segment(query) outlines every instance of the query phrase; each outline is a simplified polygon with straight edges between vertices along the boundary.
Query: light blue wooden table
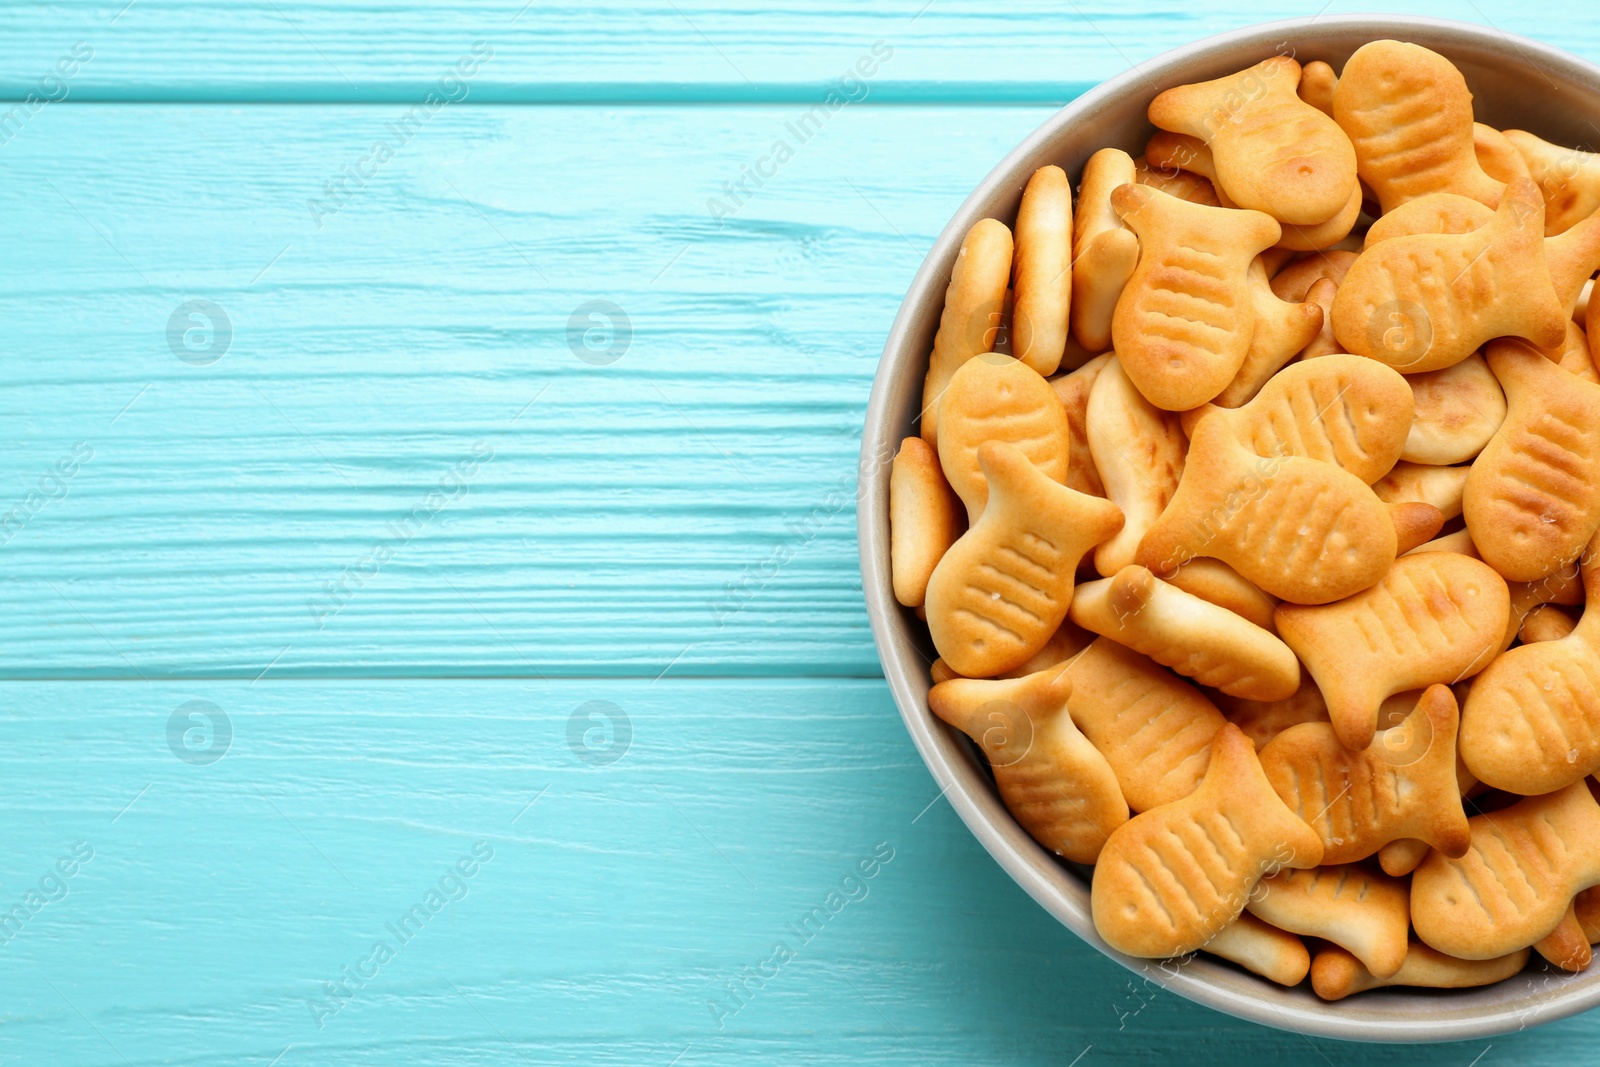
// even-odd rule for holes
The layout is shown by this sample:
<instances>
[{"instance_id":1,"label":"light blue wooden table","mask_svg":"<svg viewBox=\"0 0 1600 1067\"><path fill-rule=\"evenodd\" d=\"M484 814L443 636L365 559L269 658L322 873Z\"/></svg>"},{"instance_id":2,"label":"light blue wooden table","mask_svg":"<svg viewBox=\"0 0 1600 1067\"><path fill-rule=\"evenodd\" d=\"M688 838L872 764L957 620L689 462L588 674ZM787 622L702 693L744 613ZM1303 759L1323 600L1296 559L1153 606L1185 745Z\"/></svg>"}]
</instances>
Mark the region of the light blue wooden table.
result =
<instances>
[{"instance_id":1,"label":"light blue wooden table","mask_svg":"<svg viewBox=\"0 0 1600 1067\"><path fill-rule=\"evenodd\" d=\"M1489 1043L1381 1051L1252 1027L1139 985L1047 917L983 853L935 791L883 687L858 588L853 483L860 422L884 334L920 258L968 189L1053 108L1124 66L1213 31L1316 10L1314 5L911 0L763 9L740 3L352 0L59 0L0 7L0 325L0 576L0 802L0 1064L405 1064L1102 1063L1589 1063L1600 1018L1576 1019ZM1495 24L1600 58L1600 15L1588 4L1468 0L1402 8Z\"/></svg>"}]
</instances>

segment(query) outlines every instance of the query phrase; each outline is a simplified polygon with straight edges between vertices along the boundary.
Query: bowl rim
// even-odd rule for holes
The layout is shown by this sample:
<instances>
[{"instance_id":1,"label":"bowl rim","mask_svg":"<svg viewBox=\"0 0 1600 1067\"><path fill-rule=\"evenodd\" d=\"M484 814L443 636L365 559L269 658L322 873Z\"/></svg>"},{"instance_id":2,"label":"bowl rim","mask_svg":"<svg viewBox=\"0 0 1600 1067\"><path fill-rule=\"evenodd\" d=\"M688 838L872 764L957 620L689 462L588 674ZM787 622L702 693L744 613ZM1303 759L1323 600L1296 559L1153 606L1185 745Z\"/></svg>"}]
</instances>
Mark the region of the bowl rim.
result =
<instances>
[{"instance_id":1,"label":"bowl rim","mask_svg":"<svg viewBox=\"0 0 1600 1067\"><path fill-rule=\"evenodd\" d=\"M1074 873L1025 834L1000 802L971 742L934 718L926 707L927 663L910 625L911 614L894 600L888 562L888 480L890 461L910 425L890 426L897 379L911 372L919 383L925 368L926 309L941 306L950 268L965 232L1008 187L1021 188L1016 175L1062 129L1131 91L1146 92L1166 73L1202 57L1359 34L1368 40L1411 39L1449 55L1451 45L1516 56L1549 78L1554 70L1571 85L1600 84L1600 67L1541 42L1477 24L1416 16L1341 14L1277 20L1205 37L1162 53L1105 81L1061 107L996 164L951 217L917 271L887 337L866 410L858 472L858 535L864 594L873 636L887 683L914 744L952 808L1001 867L1050 914L1099 951L1160 988L1238 1018L1303 1035L1355 1041L1436 1042L1490 1037L1561 1019L1600 1004L1600 966L1571 977L1546 978L1542 989L1535 988L1536 970L1478 990L1448 991L1385 989L1340 1002L1321 1002L1302 987L1290 990L1211 958L1192 955L1176 961L1137 959L1115 951L1098 936L1087 910L1088 885L1070 886ZM1458 1006L1468 994L1503 988L1496 1004Z\"/></svg>"}]
</instances>

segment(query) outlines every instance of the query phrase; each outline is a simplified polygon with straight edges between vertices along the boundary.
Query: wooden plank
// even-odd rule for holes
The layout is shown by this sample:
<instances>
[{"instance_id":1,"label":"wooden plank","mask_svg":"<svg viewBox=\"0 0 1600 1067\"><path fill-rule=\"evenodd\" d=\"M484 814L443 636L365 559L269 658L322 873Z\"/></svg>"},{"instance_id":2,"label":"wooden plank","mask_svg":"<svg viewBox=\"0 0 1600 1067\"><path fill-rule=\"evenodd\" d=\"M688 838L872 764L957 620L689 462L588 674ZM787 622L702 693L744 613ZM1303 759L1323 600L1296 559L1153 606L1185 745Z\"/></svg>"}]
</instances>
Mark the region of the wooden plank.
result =
<instances>
[{"instance_id":1,"label":"wooden plank","mask_svg":"<svg viewBox=\"0 0 1600 1067\"><path fill-rule=\"evenodd\" d=\"M0 683L0 777L10 830L0 842L0 914L24 904L31 890L50 900L6 927L0 950L0 1057L27 1063L342 1064L571 1062L688 1065L744 1061L923 1064L929 1062L1150 1063L1182 1041L1188 1061L1353 1063L1401 1049L1362 1050L1240 1023L1131 980L1031 903L973 841L937 792L904 733L881 681L685 682L663 682ZM1493 1041L1493 1062L1562 1066L1600 1033L1593 1015ZM604 750L568 747L568 718L594 700L609 701L630 718L632 740L619 760L597 767L575 756ZM168 742L171 714L200 699L227 715L232 735L220 760L195 762L218 744L216 729ZM1405 1049L1407 1061L1461 1067L1487 1043ZM790 928L837 890L842 900L803 942ZM860 861L893 853L871 877L845 882ZM794 954L749 980L782 941ZM347 967L368 976L337 991ZM728 982L750 990L734 1011ZM463 856L471 877L444 879Z\"/></svg>"},{"instance_id":2,"label":"wooden plank","mask_svg":"<svg viewBox=\"0 0 1600 1067\"><path fill-rule=\"evenodd\" d=\"M0 297L9 350L0 367L0 413L10 446L0 454L0 537L7 581L0 583L0 672L9 677L504 675L711 673L877 674L877 663L860 600L853 497L860 423L884 335L923 253L968 189L1047 113L1038 109L847 109L802 145L787 131L794 108L466 108L440 115L317 226L306 203L386 132L394 107L68 105L48 113L0 152L0 250L10 283ZM706 203L782 136L796 140L795 155L730 217L714 221ZM233 329L224 357L205 366L185 346L218 344L178 311L197 298L221 306ZM582 308L599 299L623 308L633 334L609 366L603 329L584 341Z\"/></svg>"},{"instance_id":3,"label":"wooden plank","mask_svg":"<svg viewBox=\"0 0 1600 1067\"><path fill-rule=\"evenodd\" d=\"M1150 0L1135 7L1107 0L1068 4L1031 0L995 5L976 0L884 0L874 3L825 2L772 11L757 6L646 0L610 0L560 5L509 0L469 0L452 6L444 26L437 5L423 0L246 0L225 4L201 0L60 0L0 8L0 93L14 100L63 92L47 78L78 41L94 53L66 83L70 100L373 101L416 103L481 42L494 55L466 80L465 98L479 102L818 101L865 57L871 76L842 90L881 102L1062 103L1107 77L1169 49L1218 32L1293 15L1313 15L1315 4L1291 11L1267 0L1198 5L1180 0ZM1583 55L1600 56L1600 19L1589 5L1567 2L1533 8L1507 0L1462 5L1438 0L1386 4L1387 11L1473 21L1549 40ZM870 50L879 41L890 54L880 65Z\"/></svg>"}]
</instances>

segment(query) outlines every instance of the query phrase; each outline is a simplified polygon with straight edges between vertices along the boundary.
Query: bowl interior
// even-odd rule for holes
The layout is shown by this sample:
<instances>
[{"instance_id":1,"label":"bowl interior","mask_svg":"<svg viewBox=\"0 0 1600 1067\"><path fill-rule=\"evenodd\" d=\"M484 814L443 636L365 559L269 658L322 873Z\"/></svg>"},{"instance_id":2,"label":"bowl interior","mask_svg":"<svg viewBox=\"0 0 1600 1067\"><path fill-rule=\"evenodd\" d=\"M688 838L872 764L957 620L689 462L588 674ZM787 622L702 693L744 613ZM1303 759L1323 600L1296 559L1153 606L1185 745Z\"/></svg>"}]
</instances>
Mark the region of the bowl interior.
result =
<instances>
[{"instance_id":1,"label":"bowl interior","mask_svg":"<svg viewBox=\"0 0 1600 1067\"><path fill-rule=\"evenodd\" d=\"M1486 988L1452 991L1394 989L1369 992L1338 1003L1324 1003L1307 988L1285 989L1206 955L1161 962L1127 957L1110 948L1096 933L1090 916L1088 883L1081 869L1061 861L1032 841L1003 807L976 747L926 710L932 649L923 624L894 601L888 565L888 464L919 413L922 383L954 257L968 227L983 216L1012 221L1028 178L1040 165L1059 164L1075 182L1090 154L1109 145L1139 156L1153 130L1144 113L1151 98L1168 87L1223 76L1279 52L1305 63L1321 58L1339 69L1354 50L1369 41L1388 38L1415 42L1451 58L1473 91L1476 118L1499 129L1523 128L1554 143L1591 148L1600 137L1600 69L1548 46L1483 27L1437 20L1361 15L1320 17L1271 23L1207 39L1163 55L1104 83L1055 114L1000 163L957 211L917 274L888 337L868 408L861 455L859 525L864 591L884 672L909 731L952 806L991 854L1033 898L1085 940L1153 984L1243 1019L1307 1034L1370 1041L1446 1041L1492 1036L1564 1017L1600 1003L1600 966L1574 977L1538 962L1519 976Z\"/></svg>"}]
</instances>

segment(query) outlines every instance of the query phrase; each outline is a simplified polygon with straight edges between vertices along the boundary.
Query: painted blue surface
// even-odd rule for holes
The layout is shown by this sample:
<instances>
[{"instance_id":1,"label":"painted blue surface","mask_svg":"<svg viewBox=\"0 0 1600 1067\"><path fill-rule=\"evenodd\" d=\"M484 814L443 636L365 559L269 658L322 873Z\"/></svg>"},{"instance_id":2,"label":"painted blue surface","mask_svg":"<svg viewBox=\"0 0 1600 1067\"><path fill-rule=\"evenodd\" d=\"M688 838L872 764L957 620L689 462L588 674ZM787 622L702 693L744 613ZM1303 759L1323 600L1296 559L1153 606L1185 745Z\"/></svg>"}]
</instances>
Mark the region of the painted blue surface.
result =
<instances>
[{"instance_id":1,"label":"painted blue surface","mask_svg":"<svg viewBox=\"0 0 1600 1067\"><path fill-rule=\"evenodd\" d=\"M57 98L14 121L0 144L1 515L23 508L0 536L0 799L10 816L0 855L0 942L0 1062L26 1064L709 1064L751 1060L870 1063L1413 1062L1429 1064L1583 1063L1600 1023L1583 1017L1486 1044L1374 1050L1248 1026L1135 983L1048 918L1008 880L938 797L883 687L859 595L852 488L860 421L883 336L922 254L969 188L1056 104L1129 64L1209 32L1306 11L1273 4L825 4L776 9L740 4L351 3L64 0L0 8L0 94ZM708 204L879 40L894 49L853 100L728 218ZM1583 4L1406 6L1406 10L1490 23L1600 58L1600 17ZM495 50L405 137L392 130L482 40ZM329 188L359 163L366 180Z\"/></svg>"}]
</instances>

